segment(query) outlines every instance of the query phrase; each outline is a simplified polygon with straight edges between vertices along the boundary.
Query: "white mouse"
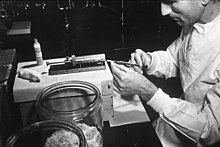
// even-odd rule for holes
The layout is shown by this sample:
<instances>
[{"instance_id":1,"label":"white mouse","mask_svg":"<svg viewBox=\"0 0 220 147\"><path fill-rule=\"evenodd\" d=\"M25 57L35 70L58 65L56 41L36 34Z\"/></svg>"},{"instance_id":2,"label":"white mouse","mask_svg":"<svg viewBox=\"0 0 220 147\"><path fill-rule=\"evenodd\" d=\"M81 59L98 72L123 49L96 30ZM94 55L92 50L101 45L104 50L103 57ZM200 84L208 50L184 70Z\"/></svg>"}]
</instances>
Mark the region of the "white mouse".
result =
<instances>
[{"instance_id":1,"label":"white mouse","mask_svg":"<svg viewBox=\"0 0 220 147\"><path fill-rule=\"evenodd\" d=\"M40 82L41 80L41 74L35 71L28 69L24 69L18 72L18 77L29 80L29 81L34 82Z\"/></svg>"}]
</instances>

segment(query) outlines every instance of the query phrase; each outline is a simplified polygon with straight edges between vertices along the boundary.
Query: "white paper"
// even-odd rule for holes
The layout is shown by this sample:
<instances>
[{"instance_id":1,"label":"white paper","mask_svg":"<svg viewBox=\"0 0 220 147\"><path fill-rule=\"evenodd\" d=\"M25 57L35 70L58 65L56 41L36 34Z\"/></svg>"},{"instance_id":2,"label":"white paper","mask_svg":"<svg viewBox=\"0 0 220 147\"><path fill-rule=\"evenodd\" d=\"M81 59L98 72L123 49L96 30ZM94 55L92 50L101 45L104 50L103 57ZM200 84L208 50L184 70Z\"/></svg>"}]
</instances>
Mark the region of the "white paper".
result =
<instances>
[{"instance_id":1,"label":"white paper","mask_svg":"<svg viewBox=\"0 0 220 147\"><path fill-rule=\"evenodd\" d=\"M113 119L109 121L111 127L123 125L127 124L145 122L150 121L148 116L138 96L139 95L127 96L122 96L119 94L115 92L114 95L113 101L114 109L114 115Z\"/></svg>"}]
</instances>

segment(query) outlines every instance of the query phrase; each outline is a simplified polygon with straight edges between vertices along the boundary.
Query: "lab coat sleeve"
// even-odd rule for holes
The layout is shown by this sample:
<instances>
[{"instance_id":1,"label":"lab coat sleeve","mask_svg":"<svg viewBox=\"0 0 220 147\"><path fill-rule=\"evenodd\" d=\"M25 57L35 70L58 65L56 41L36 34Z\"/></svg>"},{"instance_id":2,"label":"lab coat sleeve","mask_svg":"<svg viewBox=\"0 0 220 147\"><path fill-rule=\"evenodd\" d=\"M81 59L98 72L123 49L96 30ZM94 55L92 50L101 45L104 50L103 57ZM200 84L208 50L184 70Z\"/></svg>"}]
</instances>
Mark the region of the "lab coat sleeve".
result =
<instances>
[{"instance_id":1,"label":"lab coat sleeve","mask_svg":"<svg viewBox=\"0 0 220 147\"><path fill-rule=\"evenodd\" d=\"M152 108L160 114L160 117L176 130L178 131L194 142L197 143L200 141L206 144L212 144L215 142L220 140L220 83L216 83L210 90L209 88L206 98L204 108L200 109L194 104L184 100L177 98L171 98L165 93L160 89L159 89L147 104L151 106Z\"/></svg>"},{"instance_id":2,"label":"lab coat sleeve","mask_svg":"<svg viewBox=\"0 0 220 147\"><path fill-rule=\"evenodd\" d=\"M220 83L218 83L215 85L208 91L207 96L206 104L203 110L206 116L207 122L205 126L204 131L201 136L201 140L206 143L209 144L211 144L216 141L220 141Z\"/></svg>"},{"instance_id":3,"label":"lab coat sleeve","mask_svg":"<svg viewBox=\"0 0 220 147\"><path fill-rule=\"evenodd\" d=\"M175 129L196 143L201 142L207 145L213 144L215 142L220 141L220 59L220 55L218 55L209 68L208 66L205 73L204 71L203 75L200 75L199 81L194 81L194 87L192 87L191 92L195 96L189 95L192 102L184 100L184 96L182 99L178 98L172 98L160 89L156 92L154 96L149 100L147 104L149 105L159 113L161 118L169 124Z\"/></svg>"},{"instance_id":4,"label":"lab coat sleeve","mask_svg":"<svg viewBox=\"0 0 220 147\"><path fill-rule=\"evenodd\" d=\"M167 49L166 51L162 50L160 51L156 51L152 53L150 53L152 57L152 61L150 66L147 71L147 74L156 76L157 77L166 78L177 77L178 75L178 63L176 58L178 53L178 48L180 44L179 38L173 42Z\"/></svg>"}]
</instances>

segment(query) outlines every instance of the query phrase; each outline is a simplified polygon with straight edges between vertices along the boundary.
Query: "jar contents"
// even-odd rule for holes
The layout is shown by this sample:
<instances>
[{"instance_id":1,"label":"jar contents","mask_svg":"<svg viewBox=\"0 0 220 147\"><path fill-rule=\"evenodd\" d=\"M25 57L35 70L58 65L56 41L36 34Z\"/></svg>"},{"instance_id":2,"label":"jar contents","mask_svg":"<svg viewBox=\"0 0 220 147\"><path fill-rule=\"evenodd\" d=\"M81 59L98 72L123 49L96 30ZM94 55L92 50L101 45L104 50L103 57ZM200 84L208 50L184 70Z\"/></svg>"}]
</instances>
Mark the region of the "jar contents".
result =
<instances>
[{"instance_id":1,"label":"jar contents","mask_svg":"<svg viewBox=\"0 0 220 147\"><path fill-rule=\"evenodd\" d=\"M79 143L80 144L78 136L74 133L70 131L62 130L61 130L54 132L48 139L47 137L46 143L44 147L79 147Z\"/></svg>"},{"instance_id":2,"label":"jar contents","mask_svg":"<svg viewBox=\"0 0 220 147\"><path fill-rule=\"evenodd\" d=\"M82 130L82 131L86 139L88 146L89 147L102 147L102 138L100 133L97 129L97 128L93 126L89 126L83 123L80 123L76 125Z\"/></svg>"}]
</instances>

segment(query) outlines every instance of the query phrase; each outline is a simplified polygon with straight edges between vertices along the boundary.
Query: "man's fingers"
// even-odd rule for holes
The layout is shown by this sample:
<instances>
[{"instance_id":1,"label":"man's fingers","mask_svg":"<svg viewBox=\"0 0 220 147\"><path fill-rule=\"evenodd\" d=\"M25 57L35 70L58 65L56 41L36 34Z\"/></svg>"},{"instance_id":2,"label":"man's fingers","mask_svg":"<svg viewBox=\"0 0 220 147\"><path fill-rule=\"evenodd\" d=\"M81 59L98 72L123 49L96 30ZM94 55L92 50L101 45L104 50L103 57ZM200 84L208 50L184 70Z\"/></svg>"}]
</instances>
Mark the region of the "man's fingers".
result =
<instances>
[{"instance_id":1,"label":"man's fingers","mask_svg":"<svg viewBox=\"0 0 220 147\"><path fill-rule=\"evenodd\" d=\"M142 57L143 51L139 49L138 49L136 49L135 52L134 57L136 64L138 64L141 68L143 65Z\"/></svg>"},{"instance_id":2,"label":"man's fingers","mask_svg":"<svg viewBox=\"0 0 220 147\"><path fill-rule=\"evenodd\" d=\"M129 71L129 68L128 68L123 65L121 65L111 62L110 65L111 63L111 68L113 73L117 74L121 74L121 72L125 72L126 73L128 69Z\"/></svg>"}]
</instances>

